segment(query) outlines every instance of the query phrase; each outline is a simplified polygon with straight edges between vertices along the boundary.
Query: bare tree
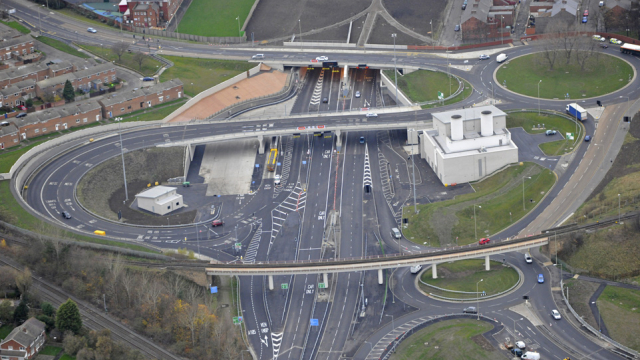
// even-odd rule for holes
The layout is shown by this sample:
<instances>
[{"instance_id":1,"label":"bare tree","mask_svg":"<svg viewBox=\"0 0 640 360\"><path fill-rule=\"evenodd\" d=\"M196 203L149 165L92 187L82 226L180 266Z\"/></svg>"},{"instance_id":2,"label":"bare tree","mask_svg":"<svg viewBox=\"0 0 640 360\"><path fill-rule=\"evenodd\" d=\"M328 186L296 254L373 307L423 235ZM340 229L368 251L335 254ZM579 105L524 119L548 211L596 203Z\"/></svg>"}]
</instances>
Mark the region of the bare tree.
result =
<instances>
[{"instance_id":1,"label":"bare tree","mask_svg":"<svg viewBox=\"0 0 640 360\"><path fill-rule=\"evenodd\" d=\"M545 58L549 65L549 70L553 70L557 57L558 53L558 50L556 42L552 39L545 41L543 47L543 57Z\"/></svg>"},{"instance_id":2,"label":"bare tree","mask_svg":"<svg viewBox=\"0 0 640 360\"><path fill-rule=\"evenodd\" d=\"M121 57L129 48L129 43L122 41L123 42L118 42L114 43L111 47L111 50L118 58L119 63L121 61Z\"/></svg>"},{"instance_id":3,"label":"bare tree","mask_svg":"<svg viewBox=\"0 0 640 360\"><path fill-rule=\"evenodd\" d=\"M119 281L124 271L125 266L119 254L116 256L110 255L108 259L109 261L109 269L111 277L110 279L109 286L111 293L115 300L115 304L119 306L118 287Z\"/></svg>"},{"instance_id":4,"label":"bare tree","mask_svg":"<svg viewBox=\"0 0 640 360\"><path fill-rule=\"evenodd\" d=\"M23 271L18 273L15 277L16 286L17 286L21 294L24 294L28 292L32 285L32 276L31 272L28 267L27 269L26 266Z\"/></svg>"},{"instance_id":5,"label":"bare tree","mask_svg":"<svg viewBox=\"0 0 640 360\"><path fill-rule=\"evenodd\" d=\"M0 268L0 274L2 274L2 276L0 276L0 289L1 289L5 290L4 296L6 299L6 294L7 294L6 290L11 287L15 285L15 278L16 274L15 271L11 268L7 266L3 266L1 267Z\"/></svg>"},{"instance_id":6,"label":"bare tree","mask_svg":"<svg viewBox=\"0 0 640 360\"><path fill-rule=\"evenodd\" d=\"M146 55L140 52L136 52L133 56L133 61L139 65L139 70L141 70L144 63L147 57Z\"/></svg>"},{"instance_id":7,"label":"bare tree","mask_svg":"<svg viewBox=\"0 0 640 360\"><path fill-rule=\"evenodd\" d=\"M167 274L169 278L168 281L168 286L170 287L170 291L172 292L174 296L179 297L185 285L184 280L181 275L171 272Z\"/></svg>"},{"instance_id":8,"label":"bare tree","mask_svg":"<svg viewBox=\"0 0 640 360\"><path fill-rule=\"evenodd\" d=\"M589 37L580 36L577 42L577 46L580 50L575 53L577 63L581 66L581 71L584 71L586 63L596 54L596 42L592 41Z\"/></svg>"},{"instance_id":9,"label":"bare tree","mask_svg":"<svg viewBox=\"0 0 640 360\"><path fill-rule=\"evenodd\" d=\"M144 292L145 299L146 303L151 304L153 312L156 313L158 304L160 295L164 292L164 287L162 283L159 279L154 277L148 283Z\"/></svg>"},{"instance_id":10,"label":"bare tree","mask_svg":"<svg viewBox=\"0 0 640 360\"><path fill-rule=\"evenodd\" d=\"M132 272L128 271L124 271L120 279L120 283L121 283L126 293L127 297L127 303L126 301L127 308L131 306L131 296L134 289L134 287L136 283L136 278Z\"/></svg>"}]
</instances>

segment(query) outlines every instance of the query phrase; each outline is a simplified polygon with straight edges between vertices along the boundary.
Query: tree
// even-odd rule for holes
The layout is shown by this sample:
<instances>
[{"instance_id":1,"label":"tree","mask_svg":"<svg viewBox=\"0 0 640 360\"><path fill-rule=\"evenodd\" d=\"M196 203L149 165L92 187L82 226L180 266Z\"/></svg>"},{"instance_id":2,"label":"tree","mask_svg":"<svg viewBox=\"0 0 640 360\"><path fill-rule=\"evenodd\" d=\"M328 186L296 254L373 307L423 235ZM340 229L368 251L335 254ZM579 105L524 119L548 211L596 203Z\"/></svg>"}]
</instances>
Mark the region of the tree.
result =
<instances>
[{"instance_id":1,"label":"tree","mask_svg":"<svg viewBox=\"0 0 640 360\"><path fill-rule=\"evenodd\" d=\"M76 356L76 360L93 360L97 359L95 357L94 351L89 348L83 348L78 352Z\"/></svg>"},{"instance_id":2,"label":"tree","mask_svg":"<svg viewBox=\"0 0 640 360\"><path fill-rule=\"evenodd\" d=\"M11 303L7 300L3 300L0 304L0 322L5 323L9 322L13 320L13 315L14 311L13 311Z\"/></svg>"},{"instance_id":3,"label":"tree","mask_svg":"<svg viewBox=\"0 0 640 360\"><path fill-rule=\"evenodd\" d=\"M59 307L56 316L56 328L62 332L69 330L76 334L78 334L82 327L82 321L79 310L76 303L73 300L69 299Z\"/></svg>"},{"instance_id":4,"label":"tree","mask_svg":"<svg viewBox=\"0 0 640 360\"><path fill-rule=\"evenodd\" d=\"M141 70L144 63L146 59L146 55L140 52L136 52L133 56L133 61L139 65L139 70Z\"/></svg>"},{"instance_id":5,"label":"tree","mask_svg":"<svg viewBox=\"0 0 640 360\"><path fill-rule=\"evenodd\" d=\"M63 91L63 97L68 101L73 101L75 98L75 91L73 87L73 86L69 80L66 80Z\"/></svg>"},{"instance_id":6,"label":"tree","mask_svg":"<svg viewBox=\"0 0 640 360\"><path fill-rule=\"evenodd\" d=\"M47 302L43 302L41 305L41 309L43 314L47 316L52 317L55 315L55 309L51 304Z\"/></svg>"},{"instance_id":7,"label":"tree","mask_svg":"<svg viewBox=\"0 0 640 360\"><path fill-rule=\"evenodd\" d=\"M65 353L70 354L68 355L74 356L82 349L86 347L86 341L83 337L79 336L75 336L72 331L68 331L64 333L64 337L63 344Z\"/></svg>"},{"instance_id":8,"label":"tree","mask_svg":"<svg viewBox=\"0 0 640 360\"><path fill-rule=\"evenodd\" d=\"M34 99L30 98L25 101L25 105L28 107L32 107L33 105L33 100Z\"/></svg>"},{"instance_id":9,"label":"tree","mask_svg":"<svg viewBox=\"0 0 640 360\"><path fill-rule=\"evenodd\" d=\"M19 273L15 276L15 280L16 286L21 294L22 295L23 295L27 294L29 290L32 285L32 279L30 270L26 267L23 272Z\"/></svg>"},{"instance_id":10,"label":"tree","mask_svg":"<svg viewBox=\"0 0 640 360\"><path fill-rule=\"evenodd\" d=\"M16 308L14 311L13 315L13 319L14 323L18 324L22 323L27 320L29 316L28 314L29 310L27 306L25 301L20 301L20 303Z\"/></svg>"},{"instance_id":11,"label":"tree","mask_svg":"<svg viewBox=\"0 0 640 360\"><path fill-rule=\"evenodd\" d=\"M42 314L39 315L35 317L46 325L46 330L47 332L54 328L55 326L55 322L53 318L49 316Z\"/></svg>"},{"instance_id":12,"label":"tree","mask_svg":"<svg viewBox=\"0 0 640 360\"><path fill-rule=\"evenodd\" d=\"M3 266L1 267L0 268L0 274L2 274L2 276L0 276L0 289L5 290L4 295L5 298L7 295L7 290L14 287L16 283L15 280L15 271L11 268L7 266Z\"/></svg>"},{"instance_id":13,"label":"tree","mask_svg":"<svg viewBox=\"0 0 640 360\"><path fill-rule=\"evenodd\" d=\"M125 42L116 42L111 46L111 50L118 58L118 62L122 61L121 60L121 56L129 49L129 43Z\"/></svg>"},{"instance_id":14,"label":"tree","mask_svg":"<svg viewBox=\"0 0 640 360\"><path fill-rule=\"evenodd\" d=\"M45 90L41 96L42 100L46 103L50 103L55 101L55 94L50 90Z\"/></svg>"},{"instance_id":15,"label":"tree","mask_svg":"<svg viewBox=\"0 0 640 360\"><path fill-rule=\"evenodd\" d=\"M589 37L580 37L577 43L577 45L580 50L576 52L576 59L577 63L581 66L581 71L584 71L587 63L589 59L593 57L596 52L596 42L592 41Z\"/></svg>"}]
</instances>

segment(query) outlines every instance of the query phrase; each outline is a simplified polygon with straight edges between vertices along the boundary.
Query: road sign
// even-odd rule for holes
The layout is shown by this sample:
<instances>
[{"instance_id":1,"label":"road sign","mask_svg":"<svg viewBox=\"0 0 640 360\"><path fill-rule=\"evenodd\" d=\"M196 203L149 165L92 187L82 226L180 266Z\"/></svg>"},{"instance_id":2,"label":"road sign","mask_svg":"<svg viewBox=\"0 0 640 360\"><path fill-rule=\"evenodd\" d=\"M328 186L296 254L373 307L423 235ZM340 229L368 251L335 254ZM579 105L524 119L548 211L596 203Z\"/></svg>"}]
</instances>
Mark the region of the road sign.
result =
<instances>
[{"instance_id":1,"label":"road sign","mask_svg":"<svg viewBox=\"0 0 640 360\"><path fill-rule=\"evenodd\" d=\"M572 133L566 133L566 138L569 140L574 140L574 134Z\"/></svg>"},{"instance_id":2,"label":"road sign","mask_svg":"<svg viewBox=\"0 0 640 360\"><path fill-rule=\"evenodd\" d=\"M324 283L319 283L318 286L319 289L322 289L326 288L326 284Z\"/></svg>"},{"instance_id":3,"label":"road sign","mask_svg":"<svg viewBox=\"0 0 640 360\"><path fill-rule=\"evenodd\" d=\"M281 289L285 290L288 289L288 283L282 283L281 285Z\"/></svg>"},{"instance_id":4,"label":"road sign","mask_svg":"<svg viewBox=\"0 0 640 360\"><path fill-rule=\"evenodd\" d=\"M302 162L303 165L306 165L307 163L304 159Z\"/></svg>"},{"instance_id":5,"label":"road sign","mask_svg":"<svg viewBox=\"0 0 640 360\"><path fill-rule=\"evenodd\" d=\"M211 290L212 295L213 293L217 293L218 291L218 290L217 286L213 286L212 285Z\"/></svg>"},{"instance_id":6,"label":"road sign","mask_svg":"<svg viewBox=\"0 0 640 360\"><path fill-rule=\"evenodd\" d=\"M313 326L319 326L319 322L318 319L310 319L310 325Z\"/></svg>"},{"instance_id":7,"label":"road sign","mask_svg":"<svg viewBox=\"0 0 640 360\"><path fill-rule=\"evenodd\" d=\"M439 100L443 100L444 98L444 94L442 92L438 91L438 98Z\"/></svg>"},{"instance_id":8,"label":"road sign","mask_svg":"<svg viewBox=\"0 0 640 360\"><path fill-rule=\"evenodd\" d=\"M240 316L238 317L233 317L233 324L238 325L242 323L243 318Z\"/></svg>"}]
</instances>

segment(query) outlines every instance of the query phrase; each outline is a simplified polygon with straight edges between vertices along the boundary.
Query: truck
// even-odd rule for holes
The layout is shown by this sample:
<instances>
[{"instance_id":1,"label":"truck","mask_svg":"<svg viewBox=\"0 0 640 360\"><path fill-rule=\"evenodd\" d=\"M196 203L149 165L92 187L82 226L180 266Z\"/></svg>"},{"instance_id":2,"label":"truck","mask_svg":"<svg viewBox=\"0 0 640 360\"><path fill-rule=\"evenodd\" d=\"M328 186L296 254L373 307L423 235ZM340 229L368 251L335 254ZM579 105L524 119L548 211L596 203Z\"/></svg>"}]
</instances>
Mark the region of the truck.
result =
<instances>
[{"instance_id":1,"label":"truck","mask_svg":"<svg viewBox=\"0 0 640 360\"><path fill-rule=\"evenodd\" d=\"M507 55L503 53L504 54L499 54L496 58L497 63L501 63L505 61L508 57Z\"/></svg>"},{"instance_id":2,"label":"truck","mask_svg":"<svg viewBox=\"0 0 640 360\"><path fill-rule=\"evenodd\" d=\"M585 109L580 106L576 103L571 103L566 106L566 112L577 118L578 120L583 121L583 122L587 120L587 113Z\"/></svg>"}]
</instances>

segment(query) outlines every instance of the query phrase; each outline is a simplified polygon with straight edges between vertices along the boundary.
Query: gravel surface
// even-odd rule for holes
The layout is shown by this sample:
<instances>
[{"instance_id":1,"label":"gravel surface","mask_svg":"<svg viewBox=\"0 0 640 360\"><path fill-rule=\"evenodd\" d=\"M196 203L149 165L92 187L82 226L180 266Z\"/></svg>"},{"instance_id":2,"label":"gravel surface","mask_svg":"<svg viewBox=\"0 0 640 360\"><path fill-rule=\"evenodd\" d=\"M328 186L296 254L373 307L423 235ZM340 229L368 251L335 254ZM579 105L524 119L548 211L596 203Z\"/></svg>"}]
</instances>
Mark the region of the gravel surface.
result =
<instances>
[{"instance_id":1,"label":"gravel surface","mask_svg":"<svg viewBox=\"0 0 640 360\"><path fill-rule=\"evenodd\" d=\"M247 34L254 32L256 40L272 39L300 33L300 25L303 33L311 30L329 26L355 15L364 10L371 4L371 0L355 0L347 1L333 0L311 1L287 0L260 0L246 29Z\"/></svg>"},{"instance_id":2,"label":"gravel surface","mask_svg":"<svg viewBox=\"0 0 640 360\"><path fill-rule=\"evenodd\" d=\"M353 21L353 25L351 33L350 43L357 43L363 28L365 20L366 20L366 15L364 15Z\"/></svg>"},{"instance_id":3,"label":"gravel surface","mask_svg":"<svg viewBox=\"0 0 640 360\"><path fill-rule=\"evenodd\" d=\"M315 34L309 35L303 35L303 41L313 40L316 41L320 40L331 41L338 41L346 43L347 38L349 29L349 25L348 23L338 27L333 27L324 31Z\"/></svg>"},{"instance_id":4,"label":"gravel surface","mask_svg":"<svg viewBox=\"0 0 640 360\"><path fill-rule=\"evenodd\" d=\"M400 31L396 28L390 25L385 19L380 16L377 16L373 29L367 42L369 44L385 44L392 45L393 43L392 33L397 33L396 42L397 45L425 45L424 43Z\"/></svg>"},{"instance_id":5,"label":"gravel surface","mask_svg":"<svg viewBox=\"0 0 640 360\"><path fill-rule=\"evenodd\" d=\"M430 20L433 20L433 28L435 32L442 22L443 12L447 5L447 1L437 0L430 0L426 1L422 0L383 0L383 4L391 16L404 26L426 37L431 30Z\"/></svg>"}]
</instances>

